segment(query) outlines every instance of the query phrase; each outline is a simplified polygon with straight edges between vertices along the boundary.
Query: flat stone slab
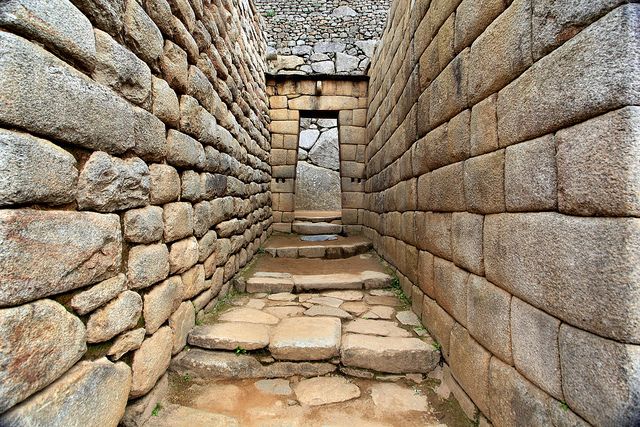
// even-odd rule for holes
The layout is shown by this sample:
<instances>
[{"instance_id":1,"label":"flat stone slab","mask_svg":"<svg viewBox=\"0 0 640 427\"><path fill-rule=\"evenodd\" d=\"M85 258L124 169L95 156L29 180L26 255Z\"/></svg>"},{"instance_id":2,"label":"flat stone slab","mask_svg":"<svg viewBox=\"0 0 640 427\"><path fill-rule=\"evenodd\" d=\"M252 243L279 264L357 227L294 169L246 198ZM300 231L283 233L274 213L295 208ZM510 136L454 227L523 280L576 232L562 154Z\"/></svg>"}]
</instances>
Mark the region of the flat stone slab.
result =
<instances>
[{"instance_id":1,"label":"flat stone slab","mask_svg":"<svg viewBox=\"0 0 640 427\"><path fill-rule=\"evenodd\" d=\"M370 291L369 290L369 294L373 296L395 296L394 292L390 290L386 289L374 289Z\"/></svg>"},{"instance_id":2,"label":"flat stone slab","mask_svg":"<svg viewBox=\"0 0 640 427\"><path fill-rule=\"evenodd\" d=\"M365 302L371 305L381 305L393 307L397 307L401 305L401 304L398 298L394 296L375 296L369 295L364 297Z\"/></svg>"},{"instance_id":3,"label":"flat stone slab","mask_svg":"<svg viewBox=\"0 0 640 427\"><path fill-rule=\"evenodd\" d=\"M334 234L328 234L326 235L312 235L300 236L300 240L305 241L317 242L337 240L338 236Z\"/></svg>"},{"instance_id":4,"label":"flat stone slab","mask_svg":"<svg viewBox=\"0 0 640 427\"><path fill-rule=\"evenodd\" d=\"M340 308L355 316L359 316L365 313L370 308L366 304L360 301L348 301L342 304Z\"/></svg>"},{"instance_id":5,"label":"flat stone slab","mask_svg":"<svg viewBox=\"0 0 640 427\"><path fill-rule=\"evenodd\" d=\"M342 224L335 224L324 222L312 222L294 221L292 224L292 232L303 235L316 235L339 234L342 232Z\"/></svg>"},{"instance_id":6,"label":"flat stone slab","mask_svg":"<svg viewBox=\"0 0 640 427\"><path fill-rule=\"evenodd\" d=\"M248 350L254 350L266 347L269 343L269 328L262 324L256 323L234 322L225 322L208 325L196 326L188 336L188 344L209 349L233 350L239 347Z\"/></svg>"},{"instance_id":7,"label":"flat stone slab","mask_svg":"<svg viewBox=\"0 0 640 427\"><path fill-rule=\"evenodd\" d=\"M273 315L256 309L243 307L235 308L221 314L218 319L219 321L232 322L240 322L262 324L274 325L279 322L279 318Z\"/></svg>"},{"instance_id":8,"label":"flat stone slab","mask_svg":"<svg viewBox=\"0 0 640 427\"><path fill-rule=\"evenodd\" d=\"M393 307L385 306L373 306L362 318L381 319L392 319L395 313L395 309Z\"/></svg>"},{"instance_id":9,"label":"flat stone slab","mask_svg":"<svg viewBox=\"0 0 640 427\"><path fill-rule=\"evenodd\" d=\"M315 305L303 312L305 316L315 317L320 316L325 316L334 317L342 319L352 319L353 316L347 312L339 308L328 306Z\"/></svg>"},{"instance_id":10,"label":"flat stone slab","mask_svg":"<svg viewBox=\"0 0 640 427\"><path fill-rule=\"evenodd\" d=\"M293 390L291 389L289 381L284 379L266 379L257 381L254 385L257 389L266 394L287 396L293 393Z\"/></svg>"},{"instance_id":11,"label":"flat stone slab","mask_svg":"<svg viewBox=\"0 0 640 427\"><path fill-rule=\"evenodd\" d=\"M361 334L346 334L343 338L341 350L341 361L344 366L361 368L390 373L427 373L435 367L440 358L440 354L429 344L417 338L382 337Z\"/></svg>"},{"instance_id":12,"label":"flat stone slab","mask_svg":"<svg viewBox=\"0 0 640 427\"><path fill-rule=\"evenodd\" d=\"M356 320L349 322L344 325L344 332L380 336L403 337L412 337L413 335L408 331L399 327L394 321L379 320L357 319Z\"/></svg>"},{"instance_id":13,"label":"flat stone slab","mask_svg":"<svg viewBox=\"0 0 640 427\"><path fill-rule=\"evenodd\" d=\"M339 319L327 317L296 317L283 319L272 331L269 349L273 357L280 360L299 360L303 361L328 359L338 355L341 338L341 323Z\"/></svg>"},{"instance_id":14,"label":"flat stone slab","mask_svg":"<svg viewBox=\"0 0 640 427\"><path fill-rule=\"evenodd\" d=\"M305 308L301 306L280 306L268 307L264 309L264 311L277 317L281 319L289 317L297 317L303 315Z\"/></svg>"},{"instance_id":15,"label":"flat stone slab","mask_svg":"<svg viewBox=\"0 0 640 427\"><path fill-rule=\"evenodd\" d=\"M308 300L306 302L313 304L328 306L337 308L344 303L344 301L340 299L331 297L329 296L318 296L320 297L315 297Z\"/></svg>"},{"instance_id":16,"label":"flat stone slab","mask_svg":"<svg viewBox=\"0 0 640 427\"><path fill-rule=\"evenodd\" d=\"M297 296L289 292L281 292L283 293L279 293L273 294L268 296L267 299L273 301L295 301L297 298Z\"/></svg>"},{"instance_id":17,"label":"flat stone slab","mask_svg":"<svg viewBox=\"0 0 640 427\"><path fill-rule=\"evenodd\" d=\"M330 297L339 299L345 301L358 301L362 300L364 296L363 292L354 290L348 291L334 291L324 292L322 295L326 297Z\"/></svg>"},{"instance_id":18,"label":"flat stone slab","mask_svg":"<svg viewBox=\"0 0 640 427\"><path fill-rule=\"evenodd\" d=\"M239 421L235 418L220 414L203 411L184 406L175 405L171 405L159 411L158 416L153 416L143 425L146 427L189 427L200 426L223 427L236 427L240 426Z\"/></svg>"},{"instance_id":19,"label":"flat stone slab","mask_svg":"<svg viewBox=\"0 0 640 427\"><path fill-rule=\"evenodd\" d=\"M246 289L247 292L252 293L263 292L272 293L291 292L294 288L294 283L291 275L283 275L275 277L259 275L257 272L255 275L247 280Z\"/></svg>"},{"instance_id":20,"label":"flat stone slab","mask_svg":"<svg viewBox=\"0 0 640 427\"><path fill-rule=\"evenodd\" d=\"M377 289L386 288L390 286L392 282L392 277L385 273L380 272L376 271L365 271L361 273L362 281L365 289Z\"/></svg>"},{"instance_id":21,"label":"flat stone slab","mask_svg":"<svg viewBox=\"0 0 640 427\"><path fill-rule=\"evenodd\" d=\"M398 384L386 383L374 383L371 388L371 395L374 405L381 409L392 411L417 411L426 412L430 410L427 397L421 394L417 393L412 389Z\"/></svg>"},{"instance_id":22,"label":"flat stone slab","mask_svg":"<svg viewBox=\"0 0 640 427\"><path fill-rule=\"evenodd\" d=\"M302 405L311 406L316 406L346 401L360 397L360 388L343 377L318 377L304 380L295 385L294 389L297 399Z\"/></svg>"},{"instance_id":23,"label":"flat stone slab","mask_svg":"<svg viewBox=\"0 0 640 427\"><path fill-rule=\"evenodd\" d=\"M421 324L420 320L416 314L411 311L401 311L396 314L396 319L399 321L404 325L417 326L421 326Z\"/></svg>"},{"instance_id":24,"label":"flat stone slab","mask_svg":"<svg viewBox=\"0 0 640 427\"><path fill-rule=\"evenodd\" d=\"M294 275L293 280L297 291L331 289L361 289L363 286L362 278L360 274L343 273L336 273L334 274L306 275Z\"/></svg>"}]
</instances>

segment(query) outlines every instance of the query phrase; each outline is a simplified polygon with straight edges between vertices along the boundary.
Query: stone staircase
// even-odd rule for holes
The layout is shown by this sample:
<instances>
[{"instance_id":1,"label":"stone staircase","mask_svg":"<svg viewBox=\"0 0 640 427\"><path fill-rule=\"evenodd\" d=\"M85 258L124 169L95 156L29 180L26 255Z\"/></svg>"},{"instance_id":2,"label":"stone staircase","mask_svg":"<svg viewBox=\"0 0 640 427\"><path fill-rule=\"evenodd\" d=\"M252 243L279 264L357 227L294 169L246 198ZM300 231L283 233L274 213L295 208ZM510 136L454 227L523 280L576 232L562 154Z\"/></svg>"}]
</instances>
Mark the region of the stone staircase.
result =
<instances>
[{"instance_id":1,"label":"stone staircase","mask_svg":"<svg viewBox=\"0 0 640 427\"><path fill-rule=\"evenodd\" d=\"M294 214L294 221L292 224L292 232L301 235L321 235L342 234L344 230L343 229L341 212L337 211L296 211Z\"/></svg>"}]
</instances>

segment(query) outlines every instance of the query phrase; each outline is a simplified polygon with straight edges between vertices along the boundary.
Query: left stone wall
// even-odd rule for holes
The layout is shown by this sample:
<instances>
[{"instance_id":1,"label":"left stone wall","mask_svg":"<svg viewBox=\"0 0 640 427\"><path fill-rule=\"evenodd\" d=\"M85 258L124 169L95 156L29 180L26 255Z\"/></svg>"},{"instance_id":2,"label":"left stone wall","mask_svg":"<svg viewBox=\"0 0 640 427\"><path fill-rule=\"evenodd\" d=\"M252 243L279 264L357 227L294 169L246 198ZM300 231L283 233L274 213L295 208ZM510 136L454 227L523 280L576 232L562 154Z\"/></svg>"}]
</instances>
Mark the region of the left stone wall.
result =
<instances>
[{"instance_id":1,"label":"left stone wall","mask_svg":"<svg viewBox=\"0 0 640 427\"><path fill-rule=\"evenodd\" d=\"M229 291L232 276L251 259L271 229L268 109L264 77L265 41L254 5L247 0L10 0L0 3L0 335L0 425L142 425L167 389L166 371L171 357L184 347L187 333L204 311Z\"/></svg>"}]
</instances>

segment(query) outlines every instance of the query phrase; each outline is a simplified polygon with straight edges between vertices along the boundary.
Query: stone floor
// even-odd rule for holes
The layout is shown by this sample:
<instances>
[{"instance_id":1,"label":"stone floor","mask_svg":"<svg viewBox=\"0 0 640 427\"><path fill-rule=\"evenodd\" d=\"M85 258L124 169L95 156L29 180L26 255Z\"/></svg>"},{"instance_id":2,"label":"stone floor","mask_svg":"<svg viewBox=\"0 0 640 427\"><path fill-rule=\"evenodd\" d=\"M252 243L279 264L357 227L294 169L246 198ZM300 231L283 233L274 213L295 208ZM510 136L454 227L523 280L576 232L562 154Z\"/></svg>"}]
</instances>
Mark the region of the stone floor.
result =
<instances>
[{"instance_id":1,"label":"stone floor","mask_svg":"<svg viewBox=\"0 0 640 427\"><path fill-rule=\"evenodd\" d=\"M279 259L267 254L260 255L242 274L247 284L251 278L270 279L269 275L290 274L296 284L304 282L306 273L324 280L339 288L343 283L330 277L351 274L376 275L376 280L362 279L356 289L331 289L291 293L299 288L295 285L287 292L260 292L237 294L222 303L198 322L188 339L189 347L171 361L169 401L149 419L146 426L390 426L471 425L443 381L438 347L411 311L400 290L390 286L395 283L375 254L367 253L344 259Z\"/></svg>"}]
</instances>

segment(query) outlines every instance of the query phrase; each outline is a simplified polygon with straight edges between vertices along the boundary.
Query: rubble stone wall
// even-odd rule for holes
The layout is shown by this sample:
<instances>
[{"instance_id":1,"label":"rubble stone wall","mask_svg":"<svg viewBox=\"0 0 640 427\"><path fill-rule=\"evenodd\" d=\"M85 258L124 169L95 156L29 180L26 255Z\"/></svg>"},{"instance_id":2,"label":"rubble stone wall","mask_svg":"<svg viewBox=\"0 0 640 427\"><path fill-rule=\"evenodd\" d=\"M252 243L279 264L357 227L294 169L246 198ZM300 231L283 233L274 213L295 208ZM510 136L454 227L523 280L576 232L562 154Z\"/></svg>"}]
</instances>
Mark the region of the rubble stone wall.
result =
<instances>
[{"instance_id":1,"label":"rubble stone wall","mask_svg":"<svg viewBox=\"0 0 640 427\"><path fill-rule=\"evenodd\" d=\"M341 189L342 221L347 231L353 233L360 232L364 213L365 165L364 161L368 84L367 80L325 80L281 78L268 78L267 85L271 122L272 147L271 154L272 177L271 184L274 231L291 232L291 225L294 220L296 180L296 166L298 162L298 152L301 113L313 116L313 112L337 113L338 121L338 128Z\"/></svg>"},{"instance_id":2,"label":"rubble stone wall","mask_svg":"<svg viewBox=\"0 0 640 427\"><path fill-rule=\"evenodd\" d=\"M324 1L306 0L254 0L264 19L269 55L269 71L274 74L323 74L360 75L364 74L385 25L389 4L389 0L328 0Z\"/></svg>"},{"instance_id":3,"label":"rubble stone wall","mask_svg":"<svg viewBox=\"0 0 640 427\"><path fill-rule=\"evenodd\" d=\"M228 292L232 276L249 261L271 229L268 110L264 76L266 44L255 8L246 0L12 0L0 2L0 337L0 425L116 425L124 415L123 425L141 425L167 388L166 370L171 357L185 346L187 333L201 315Z\"/></svg>"},{"instance_id":4,"label":"rubble stone wall","mask_svg":"<svg viewBox=\"0 0 640 427\"><path fill-rule=\"evenodd\" d=\"M367 123L365 233L372 239L378 252L397 268L404 292L411 296L413 309L440 345L447 365L445 379L469 416L500 425L637 425L640 421L640 181L640 5L621 0L575 1L535 0L395 0L391 7L388 26L372 62Z\"/></svg>"}]
</instances>

